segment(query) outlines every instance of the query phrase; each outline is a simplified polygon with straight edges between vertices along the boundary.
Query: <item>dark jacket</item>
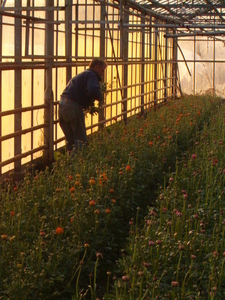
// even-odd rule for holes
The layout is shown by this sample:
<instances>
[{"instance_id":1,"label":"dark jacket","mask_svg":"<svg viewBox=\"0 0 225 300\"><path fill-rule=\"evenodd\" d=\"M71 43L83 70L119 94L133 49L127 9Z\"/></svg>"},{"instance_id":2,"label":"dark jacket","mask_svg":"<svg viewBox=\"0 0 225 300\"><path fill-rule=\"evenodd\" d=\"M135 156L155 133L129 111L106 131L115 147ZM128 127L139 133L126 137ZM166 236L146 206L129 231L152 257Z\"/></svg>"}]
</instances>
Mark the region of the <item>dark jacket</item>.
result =
<instances>
[{"instance_id":1,"label":"dark jacket","mask_svg":"<svg viewBox=\"0 0 225 300\"><path fill-rule=\"evenodd\" d=\"M87 69L74 77L69 81L61 96L61 98L68 98L74 101L80 105L84 108L87 108L93 104L94 100L101 100L102 96L101 90L99 82L102 80L100 76L94 71L91 69Z\"/></svg>"}]
</instances>

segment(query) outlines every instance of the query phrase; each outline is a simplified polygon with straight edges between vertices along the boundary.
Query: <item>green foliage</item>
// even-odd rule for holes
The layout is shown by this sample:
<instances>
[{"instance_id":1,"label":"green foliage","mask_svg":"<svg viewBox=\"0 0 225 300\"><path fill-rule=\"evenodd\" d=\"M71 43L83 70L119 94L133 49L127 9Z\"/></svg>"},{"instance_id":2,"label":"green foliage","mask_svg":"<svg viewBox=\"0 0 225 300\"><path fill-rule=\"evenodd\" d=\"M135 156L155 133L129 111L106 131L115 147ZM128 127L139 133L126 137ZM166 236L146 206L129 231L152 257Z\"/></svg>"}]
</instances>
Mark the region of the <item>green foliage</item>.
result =
<instances>
[{"instance_id":1,"label":"green foliage","mask_svg":"<svg viewBox=\"0 0 225 300\"><path fill-rule=\"evenodd\" d=\"M104 295L105 299L201 299L224 297L223 248L224 225L223 218L224 194L224 138L223 107L220 103L220 99L207 96L198 96L172 101L165 106L150 109L145 117L132 117L127 124L117 123L93 135L87 147L80 150L75 156L57 155L57 159L52 168L44 171L27 171L23 181L15 184L10 176L5 182L0 192L1 202L0 227L0 298L8 299L95 299ZM194 160L192 154L196 155Z\"/></svg>"}]
</instances>

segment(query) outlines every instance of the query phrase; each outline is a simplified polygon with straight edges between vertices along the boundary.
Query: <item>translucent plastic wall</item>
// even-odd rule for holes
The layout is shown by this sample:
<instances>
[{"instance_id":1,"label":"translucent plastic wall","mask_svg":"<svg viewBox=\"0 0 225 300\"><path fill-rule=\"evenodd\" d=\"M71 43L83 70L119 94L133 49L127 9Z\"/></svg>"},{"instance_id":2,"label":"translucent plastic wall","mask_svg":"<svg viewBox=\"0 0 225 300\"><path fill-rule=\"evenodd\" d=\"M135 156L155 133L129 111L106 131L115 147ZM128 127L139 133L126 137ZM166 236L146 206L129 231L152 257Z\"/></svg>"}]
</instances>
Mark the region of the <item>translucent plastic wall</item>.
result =
<instances>
[{"instance_id":1,"label":"translucent plastic wall","mask_svg":"<svg viewBox=\"0 0 225 300\"><path fill-rule=\"evenodd\" d=\"M142 113L150 107L170 99L175 94L176 82L176 60L173 60L176 52L173 46L173 40L164 38L164 30L154 27L154 18L135 10L128 6L122 6L117 3L86 0L7 0L0 16L0 36L1 40L0 59L0 125L1 135L0 139L1 159L0 167L2 175L11 170L21 172L23 166L41 157L47 162L53 159L54 151L65 145L65 139L58 122L58 104L61 94L69 79L87 68L92 58L101 58L107 60L108 66L103 79L107 87L104 106L99 115L95 116L88 115L86 119L87 133L90 134L104 126L112 125L116 120L121 121L137 114Z\"/></svg>"},{"instance_id":2,"label":"translucent plastic wall","mask_svg":"<svg viewBox=\"0 0 225 300\"><path fill-rule=\"evenodd\" d=\"M191 38L179 39L180 50L178 50L178 65L180 77L181 92L188 94L200 94L208 92L214 92L219 95L223 97L225 96L225 91L224 74L225 70L224 51L224 43L220 37L193 37Z\"/></svg>"}]
</instances>

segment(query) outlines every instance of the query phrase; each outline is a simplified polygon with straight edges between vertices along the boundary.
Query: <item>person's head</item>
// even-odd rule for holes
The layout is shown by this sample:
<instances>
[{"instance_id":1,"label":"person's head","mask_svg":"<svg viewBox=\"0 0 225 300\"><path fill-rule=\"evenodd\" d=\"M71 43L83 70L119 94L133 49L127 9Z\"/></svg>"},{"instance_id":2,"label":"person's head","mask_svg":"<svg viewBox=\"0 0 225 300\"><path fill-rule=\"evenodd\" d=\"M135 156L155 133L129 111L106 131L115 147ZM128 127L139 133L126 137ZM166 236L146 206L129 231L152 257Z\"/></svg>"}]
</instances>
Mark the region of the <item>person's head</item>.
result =
<instances>
[{"instance_id":1,"label":"person's head","mask_svg":"<svg viewBox=\"0 0 225 300\"><path fill-rule=\"evenodd\" d=\"M90 62L89 67L89 68L95 71L98 75L103 76L104 72L105 68L106 70L107 64L104 60L98 59L94 59Z\"/></svg>"}]
</instances>

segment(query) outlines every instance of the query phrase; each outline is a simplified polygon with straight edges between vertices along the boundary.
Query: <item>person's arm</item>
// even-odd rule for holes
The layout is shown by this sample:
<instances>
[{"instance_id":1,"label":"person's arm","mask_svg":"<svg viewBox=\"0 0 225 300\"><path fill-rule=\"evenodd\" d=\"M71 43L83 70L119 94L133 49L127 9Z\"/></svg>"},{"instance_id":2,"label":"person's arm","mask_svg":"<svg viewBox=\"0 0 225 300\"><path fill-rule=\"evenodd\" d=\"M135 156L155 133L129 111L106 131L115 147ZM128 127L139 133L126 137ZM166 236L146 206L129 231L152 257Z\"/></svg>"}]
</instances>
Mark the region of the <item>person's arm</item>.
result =
<instances>
[{"instance_id":1,"label":"person's arm","mask_svg":"<svg viewBox=\"0 0 225 300\"><path fill-rule=\"evenodd\" d=\"M89 97L95 100L99 100L99 102L102 98L102 93L98 79L95 73L91 72L88 74L87 81L87 91L88 97Z\"/></svg>"}]
</instances>

